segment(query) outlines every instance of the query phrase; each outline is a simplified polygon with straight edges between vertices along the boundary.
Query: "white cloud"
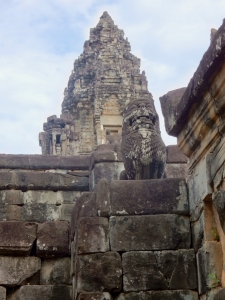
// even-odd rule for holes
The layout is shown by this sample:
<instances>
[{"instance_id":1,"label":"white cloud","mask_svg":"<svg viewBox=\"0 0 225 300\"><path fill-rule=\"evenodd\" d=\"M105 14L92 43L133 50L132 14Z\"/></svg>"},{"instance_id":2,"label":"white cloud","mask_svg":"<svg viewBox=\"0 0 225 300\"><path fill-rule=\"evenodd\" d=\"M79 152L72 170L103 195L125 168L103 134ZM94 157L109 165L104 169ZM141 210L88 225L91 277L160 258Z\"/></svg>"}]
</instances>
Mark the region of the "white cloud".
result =
<instances>
[{"instance_id":1,"label":"white cloud","mask_svg":"<svg viewBox=\"0 0 225 300\"><path fill-rule=\"evenodd\" d=\"M170 90L187 85L209 43L210 29L221 25L225 8L225 0L179 0L159 1L151 0L117 0L113 1L107 0L10 0L0 2L0 16L1 20L0 29L0 97L1 109L0 118L1 122L0 133L0 152L11 153L41 153L38 144L38 132L42 131L42 125L48 116L54 114L60 114L63 91L66 85L75 60L82 50L84 41L89 38L89 30L96 25L103 11L108 11L119 28L123 29L131 44L132 52L142 59L141 69L146 71L150 91L153 95L158 112L160 110L158 98ZM168 143L175 143L174 139L167 136L163 133L164 140Z\"/></svg>"}]
</instances>

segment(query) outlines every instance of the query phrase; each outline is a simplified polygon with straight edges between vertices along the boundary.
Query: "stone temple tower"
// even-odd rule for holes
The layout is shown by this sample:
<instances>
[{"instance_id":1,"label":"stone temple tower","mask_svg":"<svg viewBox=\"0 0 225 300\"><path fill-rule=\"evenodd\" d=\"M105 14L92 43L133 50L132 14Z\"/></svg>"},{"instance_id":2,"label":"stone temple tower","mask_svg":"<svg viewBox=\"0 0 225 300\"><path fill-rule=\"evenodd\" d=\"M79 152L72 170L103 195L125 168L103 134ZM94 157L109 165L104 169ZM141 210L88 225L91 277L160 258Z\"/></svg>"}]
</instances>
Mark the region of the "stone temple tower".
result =
<instances>
[{"instance_id":1,"label":"stone temple tower","mask_svg":"<svg viewBox=\"0 0 225 300\"><path fill-rule=\"evenodd\" d=\"M64 92L64 99L62 105L62 113L60 118L53 116L49 117L44 125L44 132L39 133L39 142L42 149L42 154L69 155L88 154L95 150L98 145L108 143L114 139L120 138L121 134L123 117L122 116L125 105L131 100L137 99L145 94L149 94L147 87L147 82L144 71L140 75L140 60L131 53L130 43L124 37L124 32L117 27L112 19L105 11L96 27L90 30L90 39L84 43L84 48L83 52L74 63L74 68L68 82L68 86Z\"/></svg>"}]
</instances>

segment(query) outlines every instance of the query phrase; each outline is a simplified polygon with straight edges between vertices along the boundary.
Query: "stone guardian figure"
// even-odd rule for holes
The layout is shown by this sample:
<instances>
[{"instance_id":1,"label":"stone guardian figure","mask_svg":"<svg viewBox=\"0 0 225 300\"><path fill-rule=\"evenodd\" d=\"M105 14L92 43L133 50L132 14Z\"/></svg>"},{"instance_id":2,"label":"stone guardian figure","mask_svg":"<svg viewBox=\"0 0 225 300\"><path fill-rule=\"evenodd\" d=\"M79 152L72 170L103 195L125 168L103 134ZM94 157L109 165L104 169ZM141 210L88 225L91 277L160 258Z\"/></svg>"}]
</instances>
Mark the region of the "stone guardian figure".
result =
<instances>
[{"instance_id":1,"label":"stone guardian figure","mask_svg":"<svg viewBox=\"0 0 225 300\"><path fill-rule=\"evenodd\" d=\"M121 150L126 173L128 180L155 179L162 178L164 173L164 168L166 160L166 148L164 143L162 140L159 125L159 118L154 106L154 101L151 94L149 92L145 92L136 99L128 103L124 110L123 118L122 141Z\"/></svg>"}]
</instances>

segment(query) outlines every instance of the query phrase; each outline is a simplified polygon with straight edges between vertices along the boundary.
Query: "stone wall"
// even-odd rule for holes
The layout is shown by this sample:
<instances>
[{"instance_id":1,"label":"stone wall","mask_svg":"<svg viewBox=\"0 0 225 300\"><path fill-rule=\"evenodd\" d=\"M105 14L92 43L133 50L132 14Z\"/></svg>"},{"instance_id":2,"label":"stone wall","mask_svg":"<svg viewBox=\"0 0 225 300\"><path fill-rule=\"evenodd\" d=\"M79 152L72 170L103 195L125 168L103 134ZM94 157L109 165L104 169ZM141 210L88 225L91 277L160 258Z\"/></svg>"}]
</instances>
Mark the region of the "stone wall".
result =
<instances>
[{"instance_id":1,"label":"stone wall","mask_svg":"<svg viewBox=\"0 0 225 300\"><path fill-rule=\"evenodd\" d=\"M46 299L67 300L71 299L70 252L69 233L70 229L69 224L72 208L82 192L89 190L89 156L66 157L33 155L0 155L0 300L35 300Z\"/></svg>"},{"instance_id":2,"label":"stone wall","mask_svg":"<svg viewBox=\"0 0 225 300\"><path fill-rule=\"evenodd\" d=\"M161 180L127 181L117 180L109 182L105 179L99 181L94 192L84 193L75 204L71 222L71 246L72 264L71 273L73 280L73 299L110 299L124 300L143 299L198 300L196 263L194 249L191 248L191 238L188 200L186 183L184 179L178 178L170 178Z\"/></svg>"},{"instance_id":3,"label":"stone wall","mask_svg":"<svg viewBox=\"0 0 225 300\"><path fill-rule=\"evenodd\" d=\"M224 154L225 144L224 132L225 82L225 66L224 62L225 46L225 20L222 25L212 37L211 43L204 55L195 73L186 89L182 89L171 92L161 98L161 104L165 119L166 129L169 134L177 137L178 141L178 145L181 149L189 158L189 171L188 186L190 205L193 246L197 257L198 281L198 289L201 300L212 299L224 299L225 283L225 271L224 267L225 259L225 231L224 227L225 217L224 213L225 203L224 165L225 158Z\"/></svg>"}]
</instances>

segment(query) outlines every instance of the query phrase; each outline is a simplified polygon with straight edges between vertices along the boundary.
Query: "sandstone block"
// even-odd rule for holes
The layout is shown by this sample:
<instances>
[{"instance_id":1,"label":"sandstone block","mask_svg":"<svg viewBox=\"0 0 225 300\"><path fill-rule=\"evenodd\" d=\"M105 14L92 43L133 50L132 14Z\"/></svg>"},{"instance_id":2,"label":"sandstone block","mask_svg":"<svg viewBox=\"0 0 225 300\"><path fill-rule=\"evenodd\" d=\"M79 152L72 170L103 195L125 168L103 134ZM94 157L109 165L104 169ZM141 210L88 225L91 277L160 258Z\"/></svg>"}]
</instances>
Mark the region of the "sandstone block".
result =
<instances>
[{"instance_id":1,"label":"sandstone block","mask_svg":"<svg viewBox=\"0 0 225 300\"><path fill-rule=\"evenodd\" d=\"M61 204L61 202L58 202L57 199L57 193L52 191L38 191L30 190L28 191L23 193L23 202L25 205L44 204L52 205Z\"/></svg>"},{"instance_id":2,"label":"sandstone block","mask_svg":"<svg viewBox=\"0 0 225 300\"><path fill-rule=\"evenodd\" d=\"M145 292L141 291L141 292L122 293L115 299L118 300L165 300L198 300L198 293L193 291L188 290L170 291L166 290L168 291L149 291Z\"/></svg>"},{"instance_id":3,"label":"sandstone block","mask_svg":"<svg viewBox=\"0 0 225 300\"><path fill-rule=\"evenodd\" d=\"M114 162L118 160L117 155L117 153L112 150L99 150L101 151L96 151L92 152L90 159L90 170L92 170L95 164L101 163L104 162Z\"/></svg>"},{"instance_id":4,"label":"sandstone block","mask_svg":"<svg viewBox=\"0 0 225 300\"><path fill-rule=\"evenodd\" d=\"M70 258L68 257L63 257L65 258L49 259L43 259L42 264L40 272L40 284L43 285L61 285L66 284L64 285L69 285L71 284L70 271Z\"/></svg>"},{"instance_id":5,"label":"sandstone block","mask_svg":"<svg viewBox=\"0 0 225 300\"><path fill-rule=\"evenodd\" d=\"M11 205L16 204L18 205L23 204L23 192L19 190L4 190L0 191L0 206L1 204L6 205L4 204Z\"/></svg>"},{"instance_id":6,"label":"sandstone block","mask_svg":"<svg viewBox=\"0 0 225 300\"><path fill-rule=\"evenodd\" d=\"M120 255L116 252L108 252L104 253L99 253L83 255L78 255L77 277L77 288L78 292L100 292L104 291L111 292L117 292L121 291L122 285L122 268Z\"/></svg>"},{"instance_id":7,"label":"sandstone block","mask_svg":"<svg viewBox=\"0 0 225 300\"><path fill-rule=\"evenodd\" d=\"M21 287L17 290L10 296L9 300L41 300L39 299L48 300L71 300L71 298L72 290L70 286L64 286L62 285L58 286L48 285L50 286L31 285L27 285Z\"/></svg>"},{"instance_id":8,"label":"sandstone block","mask_svg":"<svg viewBox=\"0 0 225 300\"><path fill-rule=\"evenodd\" d=\"M62 204L59 209L59 220L67 221L70 222L71 220L71 216L74 205L75 204Z\"/></svg>"},{"instance_id":9,"label":"sandstone block","mask_svg":"<svg viewBox=\"0 0 225 300\"><path fill-rule=\"evenodd\" d=\"M107 179L109 181L115 180L119 180L120 176L120 173L124 170L124 166L123 162L104 162L100 163L96 163L90 175L90 190L92 190L94 189L96 184L103 178Z\"/></svg>"},{"instance_id":10,"label":"sandstone block","mask_svg":"<svg viewBox=\"0 0 225 300\"><path fill-rule=\"evenodd\" d=\"M6 288L5 288L1 286L0 287L0 300L6 300Z\"/></svg>"},{"instance_id":11,"label":"sandstone block","mask_svg":"<svg viewBox=\"0 0 225 300\"><path fill-rule=\"evenodd\" d=\"M212 202L204 202L202 212L200 218L196 221L191 223L192 235L192 241L195 252L197 252L198 249L202 247L205 241L219 241L220 238L219 235L214 217L212 206Z\"/></svg>"},{"instance_id":12,"label":"sandstone block","mask_svg":"<svg viewBox=\"0 0 225 300\"><path fill-rule=\"evenodd\" d=\"M189 201L190 209L191 213L194 209L195 211L196 206L199 206L200 202L210 200L212 195L212 189L210 185L210 173L209 160L210 156L208 155L198 164L198 168L196 168L192 175L188 178L188 187Z\"/></svg>"},{"instance_id":13,"label":"sandstone block","mask_svg":"<svg viewBox=\"0 0 225 300\"><path fill-rule=\"evenodd\" d=\"M167 164L175 163L182 164L180 163L186 164L188 162L188 158L180 149L177 145L170 145L166 147L167 157L167 161L166 159Z\"/></svg>"},{"instance_id":14,"label":"sandstone block","mask_svg":"<svg viewBox=\"0 0 225 300\"><path fill-rule=\"evenodd\" d=\"M53 222L46 222L42 224L38 224L37 241L37 246L36 248L37 256L49 258L67 256L70 254L69 247L69 223L65 221L57 221Z\"/></svg>"},{"instance_id":15,"label":"sandstone block","mask_svg":"<svg viewBox=\"0 0 225 300\"><path fill-rule=\"evenodd\" d=\"M79 294L78 299L79 300L112 300L112 296L107 292L102 292L104 293L83 293Z\"/></svg>"},{"instance_id":16,"label":"sandstone block","mask_svg":"<svg viewBox=\"0 0 225 300\"><path fill-rule=\"evenodd\" d=\"M111 201L111 207L112 215L132 215L145 214L143 215L152 214L166 214L171 213L188 215L189 213L186 184L184 179L179 178L177 179L156 179L150 180L118 181L113 181L110 183Z\"/></svg>"},{"instance_id":17,"label":"sandstone block","mask_svg":"<svg viewBox=\"0 0 225 300\"><path fill-rule=\"evenodd\" d=\"M221 227L224 233L225 233L225 193L224 191L220 191L213 194L213 203L216 210L218 214Z\"/></svg>"},{"instance_id":18,"label":"sandstone block","mask_svg":"<svg viewBox=\"0 0 225 300\"><path fill-rule=\"evenodd\" d=\"M111 250L118 251L147 250L168 250L190 248L190 229L189 218L185 216L173 215L151 215L149 216L132 216L110 217L109 225L110 227L110 240Z\"/></svg>"},{"instance_id":19,"label":"sandstone block","mask_svg":"<svg viewBox=\"0 0 225 300\"><path fill-rule=\"evenodd\" d=\"M4 189L12 188L24 190L50 190L54 191L61 190L69 190L76 191L74 190L82 191L89 190L89 179L86 177L82 177L65 174L59 173L46 172L24 171L13 171L11 172L5 171L0 173L0 186Z\"/></svg>"},{"instance_id":20,"label":"sandstone block","mask_svg":"<svg viewBox=\"0 0 225 300\"><path fill-rule=\"evenodd\" d=\"M30 252L34 242L37 236L37 225L33 223L21 222L0 222L0 255L29 255Z\"/></svg>"},{"instance_id":21,"label":"sandstone block","mask_svg":"<svg viewBox=\"0 0 225 300\"><path fill-rule=\"evenodd\" d=\"M138 252L134 251L125 253L122 255L123 273L123 281L124 291L129 292L129 291L152 290L177 290L188 289L192 290L197 289L197 279L195 259L195 255L193 250L179 250L175 251L163 251L159 252L141 251Z\"/></svg>"},{"instance_id":22,"label":"sandstone block","mask_svg":"<svg viewBox=\"0 0 225 300\"><path fill-rule=\"evenodd\" d=\"M3 221L19 221L23 220L22 213L22 208L21 206L13 205L3 205L5 206L0 206L1 212L0 217L2 222Z\"/></svg>"},{"instance_id":23,"label":"sandstone block","mask_svg":"<svg viewBox=\"0 0 225 300\"><path fill-rule=\"evenodd\" d=\"M5 257L0 257L0 285L11 286L20 285L22 284L40 270L41 266L41 262L40 258L36 257L13 257L3 256Z\"/></svg>"},{"instance_id":24,"label":"sandstone block","mask_svg":"<svg viewBox=\"0 0 225 300\"><path fill-rule=\"evenodd\" d=\"M225 298L225 288L222 289L217 293L213 299L214 300L224 300Z\"/></svg>"},{"instance_id":25,"label":"sandstone block","mask_svg":"<svg viewBox=\"0 0 225 300\"><path fill-rule=\"evenodd\" d=\"M59 206L54 205L54 204L41 203L38 203L34 204L24 205L21 209L21 220L32 222L36 222L41 223L48 221L52 221L60 219L59 218Z\"/></svg>"},{"instance_id":26,"label":"sandstone block","mask_svg":"<svg viewBox=\"0 0 225 300\"><path fill-rule=\"evenodd\" d=\"M88 218L82 218L79 220L78 231L77 247L78 251L79 254L84 253L100 252L104 252L109 251L109 225L108 220L107 218L97 217L90 217Z\"/></svg>"},{"instance_id":27,"label":"sandstone block","mask_svg":"<svg viewBox=\"0 0 225 300\"><path fill-rule=\"evenodd\" d=\"M57 194L57 203L60 204L74 204L81 195L81 192L79 191L58 191Z\"/></svg>"},{"instance_id":28,"label":"sandstone block","mask_svg":"<svg viewBox=\"0 0 225 300\"><path fill-rule=\"evenodd\" d=\"M164 174L164 178L186 178L188 175L188 166L187 164L169 163L171 164L166 164L165 167Z\"/></svg>"},{"instance_id":29,"label":"sandstone block","mask_svg":"<svg viewBox=\"0 0 225 300\"><path fill-rule=\"evenodd\" d=\"M108 217L110 214L110 185L107 179L104 178L100 180L96 186L96 202L98 211L98 215L104 217Z\"/></svg>"},{"instance_id":30,"label":"sandstone block","mask_svg":"<svg viewBox=\"0 0 225 300\"><path fill-rule=\"evenodd\" d=\"M209 289L216 288L214 287L220 286L221 282L221 275L222 271L223 259L222 251L220 242L215 242L209 241L211 242L205 242L205 243L202 248L199 249L196 256L197 262L198 283L198 287L199 293L200 295L204 293Z\"/></svg>"},{"instance_id":31,"label":"sandstone block","mask_svg":"<svg viewBox=\"0 0 225 300\"><path fill-rule=\"evenodd\" d=\"M88 217L97 216L97 212L96 197L95 193L89 192L83 192L76 202L73 208L71 215L71 230L70 234L71 240L73 240L77 227L79 218L84 217Z\"/></svg>"}]
</instances>

